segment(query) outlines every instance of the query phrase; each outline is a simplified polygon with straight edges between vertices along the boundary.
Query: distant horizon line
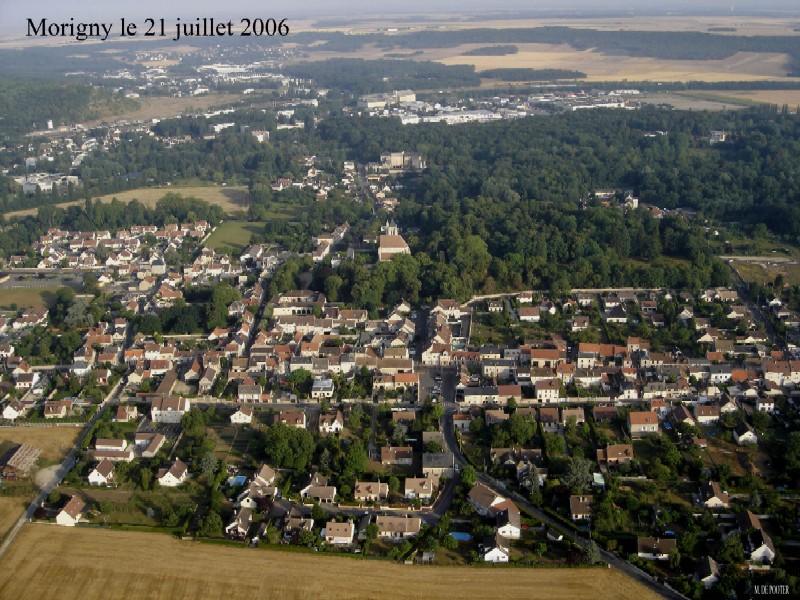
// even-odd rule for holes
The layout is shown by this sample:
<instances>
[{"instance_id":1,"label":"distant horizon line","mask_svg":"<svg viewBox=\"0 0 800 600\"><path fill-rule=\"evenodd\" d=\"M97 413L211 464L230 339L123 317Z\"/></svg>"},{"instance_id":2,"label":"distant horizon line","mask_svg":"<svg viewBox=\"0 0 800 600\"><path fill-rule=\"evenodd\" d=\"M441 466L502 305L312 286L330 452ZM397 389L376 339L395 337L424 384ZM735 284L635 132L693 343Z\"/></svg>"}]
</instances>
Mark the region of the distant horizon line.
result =
<instances>
[{"instance_id":1,"label":"distant horizon line","mask_svg":"<svg viewBox=\"0 0 800 600\"><path fill-rule=\"evenodd\" d=\"M718 7L672 9L647 7L609 9L605 8L507 8L464 8L456 14L453 9L440 8L418 9L407 12L366 13L351 6L338 13L310 15L289 9L282 12L285 18L311 22L302 31L340 27L350 22L354 25L386 21L388 26L393 23L404 24L415 22L438 21L447 15L461 17L452 22L461 26L469 25L472 18L479 17L486 21L491 21L518 18L549 20L569 18L579 20L614 18L634 18L638 17L659 18L680 17L703 18L758 16L766 18L797 18L800 28L800 9L784 7L767 8L763 6L738 8L733 2L731 11ZM28 16L19 20L8 18L0 19L0 39L6 41L26 39L25 28ZM79 13L68 17L50 18L45 15L32 17L38 20L44 17L53 22L60 22L72 19L76 22L107 22L130 16L121 14L110 16L85 17ZM203 11L203 16L218 18L224 17L239 18L240 14L223 9ZM174 12L164 12L158 17L173 18L185 16L186 10L178 10ZM474 19L475 28L480 28L481 19ZM247 9L242 9L242 15L247 16Z\"/></svg>"}]
</instances>

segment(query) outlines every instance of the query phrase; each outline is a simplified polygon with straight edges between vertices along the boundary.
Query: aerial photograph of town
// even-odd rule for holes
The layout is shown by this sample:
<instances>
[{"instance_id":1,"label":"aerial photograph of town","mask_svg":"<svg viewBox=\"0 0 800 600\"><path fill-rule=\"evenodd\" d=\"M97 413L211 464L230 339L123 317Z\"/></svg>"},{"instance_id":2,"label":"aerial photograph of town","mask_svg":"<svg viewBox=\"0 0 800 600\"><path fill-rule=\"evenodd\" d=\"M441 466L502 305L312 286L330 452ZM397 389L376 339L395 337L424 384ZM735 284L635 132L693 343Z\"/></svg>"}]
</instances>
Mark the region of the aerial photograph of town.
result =
<instances>
[{"instance_id":1,"label":"aerial photograph of town","mask_svg":"<svg viewBox=\"0 0 800 600\"><path fill-rule=\"evenodd\" d=\"M800 5L794 0L642 0L326 2L45 0L18 4L0 1L0 599L45 600L265 598L387 600L745 600L800 597Z\"/></svg>"}]
</instances>

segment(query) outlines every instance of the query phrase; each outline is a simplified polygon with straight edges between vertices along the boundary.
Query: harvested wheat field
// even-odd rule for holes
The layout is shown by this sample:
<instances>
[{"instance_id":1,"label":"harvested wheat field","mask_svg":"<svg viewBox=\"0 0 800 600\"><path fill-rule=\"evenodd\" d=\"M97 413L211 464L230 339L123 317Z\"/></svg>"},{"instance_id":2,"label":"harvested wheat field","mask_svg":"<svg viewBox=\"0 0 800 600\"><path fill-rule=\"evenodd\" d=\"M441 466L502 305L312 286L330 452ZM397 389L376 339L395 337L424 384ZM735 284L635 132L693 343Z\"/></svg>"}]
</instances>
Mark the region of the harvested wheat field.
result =
<instances>
[{"instance_id":1,"label":"harvested wheat field","mask_svg":"<svg viewBox=\"0 0 800 600\"><path fill-rule=\"evenodd\" d=\"M796 81L800 79L785 77L789 64L789 56L778 53L755 53L739 52L723 60L675 60L607 54L593 50L577 50L568 45L534 44L515 44L519 49L519 53L501 56L464 56L462 52L481 46L474 43L453 48L429 51L415 59L436 60L448 65L463 64L474 65L478 72L495 68L574 69L588 74L584 81L603 81L627 79L631 81L734 81L767 80Z\"/></svg>"},{"instance_id":2,"label":"harvested wheat field","mask_svg":"<svg viewBox=\"0 0 800 600\"><path fill-rule=\"evenodd\" d=\"M32 498L25 496L0 496L0 541L17 521L29 503Z\"/></svg>"},{"instance_id":3,"label":"harvested wheat field","mask_svg":"<svg viewBox=\"0 0 800 600\"><path fill-rule=\"evenodd\" d=\"M500 588L505 598L546 599L626 599L647 600L657 597L639 585L610 569L537 569L417 567L355 559L231 547L180 541L163 535L33 524L25 526L3 559L4 567L0 572L0 597L18 599L80 598L84 599L153 597L173 600L222 597L303 599L323 597L357 599L391 598L408 599L495 599Z\"/></svg>"},{"instance_id":4,"label":"harvested wheat field","mask_svg":"<svg viewBox=\"0 0 800 600\"><path fill-rule=\"evenodd\" d=\"M56 463L60 463L72 447L83 428L82 426L59 426L55 427L8 427L0 428L0 450L20 444L28 444L42 451L38 462L39 466Z\"/></svg>"}]
</instances>

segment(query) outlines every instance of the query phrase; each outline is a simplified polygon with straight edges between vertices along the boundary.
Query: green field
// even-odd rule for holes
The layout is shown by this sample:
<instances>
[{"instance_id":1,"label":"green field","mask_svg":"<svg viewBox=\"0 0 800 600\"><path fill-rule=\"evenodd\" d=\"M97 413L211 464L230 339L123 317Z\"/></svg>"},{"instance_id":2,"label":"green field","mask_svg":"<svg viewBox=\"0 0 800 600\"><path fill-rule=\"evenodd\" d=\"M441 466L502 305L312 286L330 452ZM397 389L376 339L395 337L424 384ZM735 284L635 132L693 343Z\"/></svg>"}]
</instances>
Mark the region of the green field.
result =
<instances>
[{"instance_id":1,"label":"green field","mask_svg":"<svg viewBox=\"0 0 800 600\"><path fill-rule=\"evenodd\" d=\"M225 247L233 249L235 253L239 254L250 244L251 236L262 233L265 223L261 222L227 221L218 226L214 232L209 237L207 241L207 245L215 249Z\"/></svg>"},{"instance_id":2,"label":"green field","mask_svg":"<svg viewBox=\"0 0 800 600\"><path fill-rule=\"evenodd\" d=\"M33 287L29 288L0 288L0 308L11 309L11 304L16 304L18 308L32 307L51 306L55 299L55 293L58 287Z\"/></svg>"}]
</instances>

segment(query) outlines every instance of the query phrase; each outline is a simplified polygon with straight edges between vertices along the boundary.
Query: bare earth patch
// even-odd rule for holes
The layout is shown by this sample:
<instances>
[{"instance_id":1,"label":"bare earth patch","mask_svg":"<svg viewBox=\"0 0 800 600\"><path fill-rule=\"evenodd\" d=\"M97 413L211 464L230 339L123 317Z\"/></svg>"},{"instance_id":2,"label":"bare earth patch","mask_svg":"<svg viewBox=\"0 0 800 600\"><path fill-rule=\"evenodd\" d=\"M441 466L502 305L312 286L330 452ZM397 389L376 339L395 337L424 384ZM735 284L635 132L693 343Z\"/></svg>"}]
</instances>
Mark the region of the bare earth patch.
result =
<instances>
[{"instance_id":1,"label":"bare earth patch","mask_svg":"<svg viewBox=\"0 0 800 600\"><path fill-rule=\"evenodd\" d=\"M80 528L73 529L34 524L25 526L3 560L5 566L0 572L0 598L121 598L148 597L182 599L229 597L233 589L238 597L249 598L259 597L297 599L327 597L337 598L370 599L389 596L399 599L448 599L495 600L500 588L504 598L545 599L648 600L657 596L611 569L522 569L447 567L409 567L386 562L367 562L356 559L221 546L181 541L163 535Z\"/></svg>"}]
</instances>

